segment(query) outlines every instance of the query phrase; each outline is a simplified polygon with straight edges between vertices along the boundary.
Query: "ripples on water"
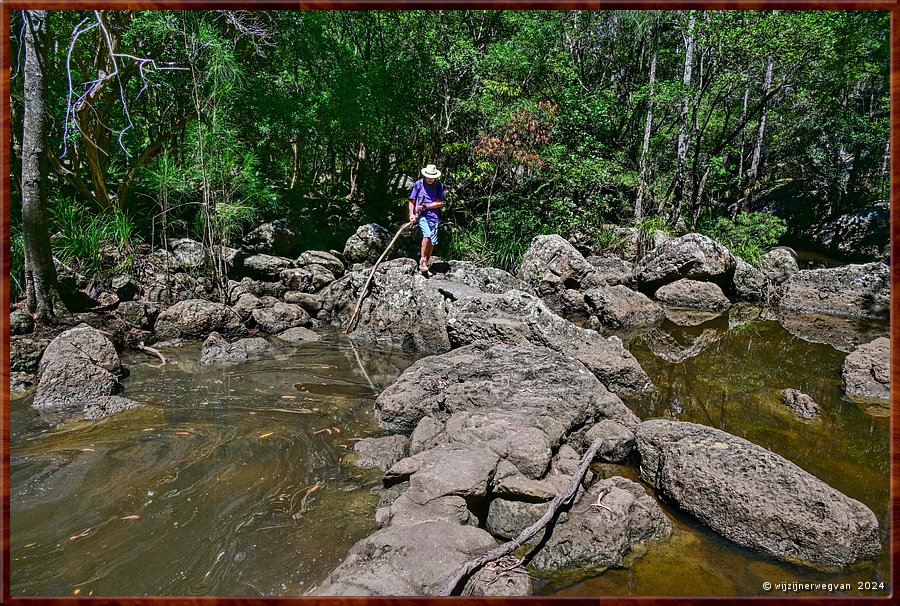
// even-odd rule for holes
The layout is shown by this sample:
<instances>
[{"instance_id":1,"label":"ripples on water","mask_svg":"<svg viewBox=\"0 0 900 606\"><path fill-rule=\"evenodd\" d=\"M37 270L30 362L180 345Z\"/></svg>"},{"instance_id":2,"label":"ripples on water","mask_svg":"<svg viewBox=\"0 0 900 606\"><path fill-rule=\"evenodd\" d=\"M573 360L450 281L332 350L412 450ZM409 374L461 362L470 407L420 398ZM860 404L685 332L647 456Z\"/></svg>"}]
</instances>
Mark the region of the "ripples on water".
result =
<instances>
[{"instance_id":1,"label":"ripples on water","mask_svg":"<svg viewBox=\"0 0 900 606\"><path fill-rule=\"evenodd\" d=\"M339 463L356 438L382 434L373 415L373 398L414 360L354 346L335 334L324 341L283 348L280 356L234 366L201 367L199 343L167 353L176 363L156 369L154 359L133 354L124 361L131 369L124 394L147 405L95 423L73 422L50 430L24 400L13 402L11 458L11 594L19 595L299 595L328 575L356 541L374 530L373 476ZM879 560L838 574L819 573L778 563L731 544L663 503L676 531L671 541L653 546L625 569L611 570L589 580L562 577L539 583L540 592L561 595L763 595L761 583L889 581L889 418L873 418L842 398L840 368L846 353L796 338L775 322L754 322L734 329L724 317L691 328L665 324L665 336L633 335L625 341L658 387L649 396L628 403L642 419L663 417L706 424L746 438L777 452L872 509L881 523L884 553ZM823 410L820 421L797 421L780 401L780 389L794 387L813 396ZM631 467L599 466L598 473L636 478Z\"/></svg>"},{"instance_id":2,"label":"ripples on water","mask_svg":"<svg viewBox=\"0 0 900 606\"><path fill-rule=\"evenodd\" d=\"M413 360L354 349L347 342L329 341L285 348L282 356L234 366L199 366L200 344L166 352L175 363L154 369L151 358L132 356L125 360L132 373L125 382L127 396L147 405L96 423L72 422L50 430L29 406L29 400L15 402L12 416L11 481L11 595L288 595L301 593L334 569L355 541L373 531L377 498L357 470L340 466L340 460L356 439L379 433L372 408L373 397Z\"/></svg>"}]
</instances>

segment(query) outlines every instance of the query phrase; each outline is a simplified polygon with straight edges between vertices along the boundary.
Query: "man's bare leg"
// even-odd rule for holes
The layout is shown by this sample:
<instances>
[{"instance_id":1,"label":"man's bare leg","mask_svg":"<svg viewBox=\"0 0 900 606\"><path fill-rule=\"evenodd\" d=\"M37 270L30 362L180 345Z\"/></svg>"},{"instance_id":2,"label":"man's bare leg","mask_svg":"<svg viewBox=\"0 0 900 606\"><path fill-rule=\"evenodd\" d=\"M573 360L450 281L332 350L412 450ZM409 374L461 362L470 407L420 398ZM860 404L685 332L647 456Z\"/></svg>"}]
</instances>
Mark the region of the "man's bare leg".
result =
<instances>
[{"instance_id":1,"label":"man's bare leg","mask_svg":"<svg viewBox=\"0 0 900 606\"><path fill-rule=\"evenodd\" d=\"M427 271L427 262L430 255L430 238L423 238L421 245L421 255L419 265L419 271Z\"/></svg>"}]
</instances>

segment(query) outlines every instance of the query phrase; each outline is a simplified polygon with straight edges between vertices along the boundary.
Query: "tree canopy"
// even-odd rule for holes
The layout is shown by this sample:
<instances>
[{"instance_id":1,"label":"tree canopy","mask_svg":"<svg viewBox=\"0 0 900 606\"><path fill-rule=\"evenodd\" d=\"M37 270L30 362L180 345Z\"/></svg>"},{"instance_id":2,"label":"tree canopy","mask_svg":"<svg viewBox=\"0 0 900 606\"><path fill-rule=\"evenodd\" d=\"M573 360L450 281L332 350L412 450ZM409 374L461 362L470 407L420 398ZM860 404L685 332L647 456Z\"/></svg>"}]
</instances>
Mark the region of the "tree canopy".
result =
<instances>
[{"instance_id":1,"label":"tree canopy","mask_svg":"<svg viewBox=\"0 0 900 606\"><path fill-rule=\"evenodd\" d=\"M889 12L882 11L69 11L47 12L46 99L50 232L61 257L68 230L98 229L97 241L140 239L152 244L175 233L227 244L262 218L291 215L304 225L310 244L335 246L360 222L398 223L410 182L427 162L442 168L450 204L444 211L450 254L508 267L514 265L533 235L550 232L600 234L607 223L633 223L701 228L752 210L754 197L789 182L824 201L833 215L860 209L886 196L889 93ZM21 240L23 69L13 63L12 132L13 253ZM23 13L11 14L12 57L21 57L25 42Z\"/></svg>"}]
</instances>

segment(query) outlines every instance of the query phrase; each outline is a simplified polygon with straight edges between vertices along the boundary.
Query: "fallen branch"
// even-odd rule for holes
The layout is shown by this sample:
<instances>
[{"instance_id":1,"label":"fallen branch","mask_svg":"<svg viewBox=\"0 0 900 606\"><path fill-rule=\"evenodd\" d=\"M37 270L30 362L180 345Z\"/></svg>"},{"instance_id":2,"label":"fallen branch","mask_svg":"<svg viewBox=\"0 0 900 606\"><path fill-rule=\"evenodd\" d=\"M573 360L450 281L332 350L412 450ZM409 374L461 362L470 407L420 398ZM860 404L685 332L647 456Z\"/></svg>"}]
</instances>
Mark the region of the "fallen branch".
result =
<instances>
[{"instance_id":1,"label":"fallen branch","mask_svg":"<svg viewBox=\"0 0 900 606\"><path fill-rule=\"evenodd\" d=\"M145 353L158 357L161 361L163 366L167 363L167 359L164 357L160 351L154 348L144 345L143 342L139 342L136 347L136 348Z\"/></svg>"},{"instance_id":2,"label":"fallen branch","mask_svg":"<svg viewBox=\"0 0 900 606\"><path fill-rule=\"evenodd\" d=\"M356 306L347 326L343 332L347 334L350 330L356 318L361 306L363 300L377 268L393 246L403 231L413 225L412 223L404 223L400 228L372 268L366 281L360 293Z\"/></svg>"},{"instance_id":3,"label":"fallen branch","mask_svg":"<svg viewBox=\"0 0 900 606\"><path fill-rule=\"evenodd\" d=\"M461 580L485 564L498 559L512 552L524 544L548 524L561 506L571 501L584 477L590 464L603 444L603 438L596 438L582 458L579 466L568 487L551 501L546 512L530 526L523 530L515 539L500 546L482 555L471 558L460 565L442 586L438 596L451 596Z\"/></svg>"}]
</instances>

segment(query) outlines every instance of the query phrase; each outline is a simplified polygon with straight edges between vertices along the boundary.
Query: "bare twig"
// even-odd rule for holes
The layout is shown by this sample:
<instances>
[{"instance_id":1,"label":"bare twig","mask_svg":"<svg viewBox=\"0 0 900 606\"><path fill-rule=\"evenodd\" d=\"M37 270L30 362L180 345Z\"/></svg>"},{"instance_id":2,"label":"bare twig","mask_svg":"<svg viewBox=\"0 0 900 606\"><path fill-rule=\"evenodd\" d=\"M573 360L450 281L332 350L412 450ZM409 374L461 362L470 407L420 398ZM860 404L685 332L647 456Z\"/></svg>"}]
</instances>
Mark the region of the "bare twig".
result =
<instances>
[{"instance_id":1,"label":"bare twig","mask_svg":"<svg viewBox=\"0 0 900 606\"><path fill-rule=\"evenodd\" d=\"M167 363L167 359L163 356L161 352L153 347L145 346L143 342L139 342L136 347L141 351L157 357L161 360L163 366Z\"/></svg>"},{"instance_id":2,"label":"bare twig","mask_svg":"<svg viewBox=\"0 0 900 606\"><path fill-rule=\"evenodd\" d=\"M347 326L343 332L346 334L350 331L360 309L361 305L375 272L382 261L391 249L403 231L412 226L412 223L407 222L402 225L397 232L382 254L378 259L372 268L366 281L361 291L355 308L351 316Z\"/></svg>"},{"instance_id":3,"label":"bare twig","mask_svg":"<svg viewBox=\"0 0 900 606\"><path fill-rule=\"evenodd\" d=\"M590 464L603 444L603 438L596 438L585 453L576 472L567 488L556 496L549 504L546 512L536 521L520 533L515 539L500 546L484 554L469 559L458 567L442 586L439 595L448 596L452 594L462 579L485 564L509 554L524 544L548 524L553 518L560 507L570 502L576 493L580 484L584 477Z\"/></svg>"}]
</instances>

